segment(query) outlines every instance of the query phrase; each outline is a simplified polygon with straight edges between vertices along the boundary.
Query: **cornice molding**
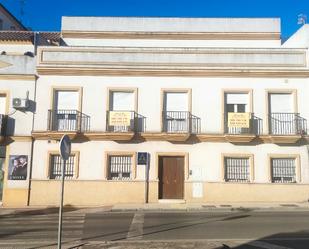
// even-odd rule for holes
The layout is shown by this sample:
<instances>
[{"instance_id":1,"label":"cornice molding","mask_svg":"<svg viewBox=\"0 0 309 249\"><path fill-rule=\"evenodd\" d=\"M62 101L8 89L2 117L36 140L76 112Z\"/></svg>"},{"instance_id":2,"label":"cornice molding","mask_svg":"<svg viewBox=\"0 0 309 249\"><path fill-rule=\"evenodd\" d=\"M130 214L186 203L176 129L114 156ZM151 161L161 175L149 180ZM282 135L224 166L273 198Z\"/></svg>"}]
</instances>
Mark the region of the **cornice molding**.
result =
<instances>
[{"instance_id":1,"label":"cornice molding","mask_svg":"<svg viewBox=\"0 0 309 249\"><path fill-rule=\"evenodd\" d=\"M119 32L105 32L83 31L79 31L65 30L61 33L63 38L70 38L93 39L150 39L173 40L280 40L280 33L274 32L265 33L255 32L238 33L234 32L229 33L227 32Z\"/></svg>"},{"instance_id":2,"label":"cornice molding","mask_svg":"<svg viewBox=\"0 0 309 249\"><path fill-rule=\"evenodd\" d=\"M205 133L193 135L186 133L176 133L154 132L148 132L137 134L131 132L127 133L99 132L88 132L84 133L70 132L44 131L32 131L32 137L36 140L60 140L64 134L68 134L71 139L81 141L119 141L128 142L132 141L132 143L138 141L142 142L147 141L166 141L174 143L187 143L192 144L204 142L217 142L241 144L259 144L263 143L284 144L297 144L302 138L305 144L309 144L309 136L291 135L280 136L276 135L262 135L258 136L247 134L232 135L224 134L209 134Z\"/></svg>"},{"instance_id":3,"label":"cornice molding","mask_svg":"<svg viewBox=\"0 0 309 249\"><path fill-rule=\"evenodd\" d=\"M35 75L25 75L19 74L21 75L17 74L0 74L0 80L20 80L31 81L35 81L35 80L37 76Z\"/></svg>"},{"instance_id":4,"label":"cornice molding","mask_svg":"<svg viewBox=\"0 0 309 249\"><path fill-rule=\"evenodd\" d=\"M283 70L277 69L269 70L265 69L258 70L260 69L162 69L155 69L141 68L137 69L131 68L114 68L82 67L60 67L42 66L37 67L37 71L39 75L50 75L73 76L129 76L136 77L141 76L176 77L180 76L183 77L266 77L287 78L285 77L305 78L309 78L309 69L299 70Z\"/></svg>"}]
</instances>

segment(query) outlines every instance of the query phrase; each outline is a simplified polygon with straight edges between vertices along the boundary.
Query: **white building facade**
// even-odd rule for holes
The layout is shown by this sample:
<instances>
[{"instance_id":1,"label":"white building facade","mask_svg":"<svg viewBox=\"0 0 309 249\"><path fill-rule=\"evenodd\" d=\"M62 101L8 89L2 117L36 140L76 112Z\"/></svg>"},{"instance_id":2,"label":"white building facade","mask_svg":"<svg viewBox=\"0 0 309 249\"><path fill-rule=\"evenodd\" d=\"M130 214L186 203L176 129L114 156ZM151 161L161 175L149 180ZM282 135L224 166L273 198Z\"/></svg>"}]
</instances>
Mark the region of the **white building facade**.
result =
<instances>
[{"instance_id":1,"label":"white building facade","mask_svg":"<svg viewBox=\"0 0 309 249\"><path fill-rule=\"evenodd\" d=\"M65 203L72 205L98 205L120 203L166 202L171 201L209 203L252 202L306 202L309 198L308 118L309 76L308 60L309 30L306 24L287 41L281 44L280 19L176 18L145 18L63 17L61 34L63 41L59 46L38 46L34 102L36 106L31 133L32 149L29 155L32 159L28 174L27 205L58 205L62 161L58 151L60 137L68 133L72 140L72 153L66 168ZM149 158L145 166L145 154ZM10 199L5 205L15 202Z\"/></svg>"}]
</instances>

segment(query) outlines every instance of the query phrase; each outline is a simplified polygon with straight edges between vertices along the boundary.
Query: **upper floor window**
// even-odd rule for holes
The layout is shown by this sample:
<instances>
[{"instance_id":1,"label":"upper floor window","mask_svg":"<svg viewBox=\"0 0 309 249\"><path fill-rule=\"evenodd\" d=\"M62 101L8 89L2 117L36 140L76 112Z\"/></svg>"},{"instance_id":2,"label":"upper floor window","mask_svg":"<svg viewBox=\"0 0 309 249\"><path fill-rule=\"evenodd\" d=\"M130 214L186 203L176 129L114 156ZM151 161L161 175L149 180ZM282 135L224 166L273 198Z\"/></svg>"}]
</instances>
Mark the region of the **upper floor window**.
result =
<instances>
[{"instance_id":1,"label":"upper floor window","mask_svg":"<svg viewBox=\"0 0 309 249\"><path fill-rule=\"evenodd\" d=\"M225 133L232 134L252 133L251 129L251 125L250 121L251 117L249 103L249 97L250 97L249 93L240 93L235 92L231 93L225 93L224 100L224 115ZM239 120L245 120L245 118L249 119L247 123L247 125L245 121L243 125L241 125L241 122L234 122L235 123L230 122L230 119L234 119L237 121L236 118L239 117ZM234 112L235 113L243 113L242 116L235 116Z\"/></svg>"},{"instance_id":2,"label":"upper floor window","mask_svg":"<svg viewBox=\"0 0 309 249\"><path fill-rule=\"evenodd\" d=\"M107 112L107 130L113 132L126 132L135 131L137 124L138 120L136 110L137 102L136 94L136 90L131 89L125 90L115 90L109 90L109 109Z\"/></svg>"},{"instance_id":3,"label":"upper floor window","mask_svg":"<svg viewBox=\"0 0 309 249\"><path fill-rule=\"evenodd\" d=\"M3 30L3 21L4 20L0 19L0 30Z\"/></svg>"},{"instance_id":4,"label":"upper floor window","mask_svg":"<svg viewBox=\"0 0 309 249\"><path fill-rule=\"evenodd\" d=\"M135 109L135 101L134 92L132 91L111 91L109 100L110 100L109 106L109 110L114 111L134 111Z\"/></svg>"},{"instance_id":5,"label":"upper floor window","mask_svg":"<svg viewBox=\"0 0 309 249\"><path fill-rule=\"evenodd\" d=\"M269 130L270 134L279 135L290 135L299 133L299 130L303 129L302 127L301 118L297 112L296 114L295 98L295 94L292 90L291 92L283 92L285 93L277 92L273 92L269 93L268 97L269 119Z\"/></svg>"},{"instance_id":6,"label":"upper floor window","mask_svg":"<svg viewBox=\"0 0 309 249\"><path fill-rule=\"evenodd\" d=\"M163 98L163 130L166 132L188 132L190 127L189 101L188 92L184 92L166 91L165 90Z\"/></svg>"},{"instance_id":7,"label":"upper floor window","mask_svg":"<svg viewBox=\"0 0 309 249\"><path fill-rule=\"evenodd\" d=\"M78 130L79 125L81 125L80 120L81 115L79 111L80 103L79 91L75 90L55 90L53 98L53 110L50 111L50 117L49 117L51 121L50 125L52 125L52 130L65 131L71 131Z\"/></svg>"}]
</instances>

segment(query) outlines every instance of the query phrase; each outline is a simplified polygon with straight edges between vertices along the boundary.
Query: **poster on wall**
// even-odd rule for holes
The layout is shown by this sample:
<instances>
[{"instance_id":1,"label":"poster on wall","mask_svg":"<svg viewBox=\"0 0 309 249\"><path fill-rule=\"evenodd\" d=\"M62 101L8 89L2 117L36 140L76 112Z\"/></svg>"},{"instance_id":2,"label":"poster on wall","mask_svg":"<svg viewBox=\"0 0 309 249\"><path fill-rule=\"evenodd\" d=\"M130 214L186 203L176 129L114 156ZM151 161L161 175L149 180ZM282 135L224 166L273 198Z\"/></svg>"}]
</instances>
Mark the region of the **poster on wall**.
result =
<instances>
[{"instance_id":1,"label":"poster on wall","mask_svg":"<svg viewBox=\"0 0 309 249\"><path fill-rule=\"evenodd\" d=\"M9 158L9 168L8 180L26 180L27 176L27 170L28 160L28 156L26 155L11 155Z\"/></svg>"}]
</instances>

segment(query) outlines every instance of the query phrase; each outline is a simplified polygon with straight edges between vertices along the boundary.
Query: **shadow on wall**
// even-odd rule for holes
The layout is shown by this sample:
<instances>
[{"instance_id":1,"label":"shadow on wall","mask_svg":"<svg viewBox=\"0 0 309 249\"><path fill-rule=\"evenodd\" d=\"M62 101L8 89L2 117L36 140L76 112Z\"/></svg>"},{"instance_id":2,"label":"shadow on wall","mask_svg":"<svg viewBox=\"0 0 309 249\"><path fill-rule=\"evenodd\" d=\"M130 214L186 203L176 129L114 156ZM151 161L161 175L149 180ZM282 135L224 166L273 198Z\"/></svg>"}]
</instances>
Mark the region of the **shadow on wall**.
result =
<instances>
[{"instance_id":1,"label":"shadow on wall","mask_svg":"<svg viewBox=\"0 0 309 249\"><path fill-rule=\"evenodd\" d=\"M15 133L15 128L16 122L14 118L10 116L5 116L7 117L5 121L5 123L3 123L4 127L3 126L2 134L6 136L13 136ZM28 105L27 109L23 110L24 109L17 109L13 112L21 112L24 114L31 113L35 113L36 109L36 102L35 102L32 100L28 100Z\"/></svg>"},{"instance_id":2,"label":"shadow on wall","mask_svg":"<svg viewBox=\"0 0 309 249\"><path fill-rule=\"evenodd\" d=\"M10 117L7 117L7 119L5 131L5 135L8 136L13 136L15 132L15 119Z\"/></svg>"}]
</instances>

